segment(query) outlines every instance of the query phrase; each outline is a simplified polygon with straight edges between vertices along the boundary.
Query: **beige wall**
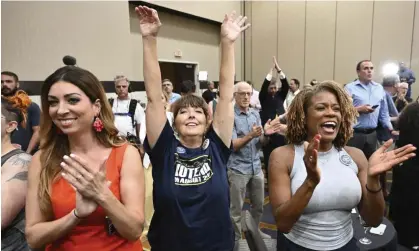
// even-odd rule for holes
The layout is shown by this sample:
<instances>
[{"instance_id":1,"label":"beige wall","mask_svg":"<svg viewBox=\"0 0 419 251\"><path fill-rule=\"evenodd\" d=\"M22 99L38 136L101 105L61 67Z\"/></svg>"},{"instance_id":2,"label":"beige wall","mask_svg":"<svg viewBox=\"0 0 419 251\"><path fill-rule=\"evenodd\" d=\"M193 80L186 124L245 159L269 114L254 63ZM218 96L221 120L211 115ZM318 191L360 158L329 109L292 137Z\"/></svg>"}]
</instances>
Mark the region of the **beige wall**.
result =
<instances>
[{"instance_id":1,"label":"beige wall","mask_svg":"<svg viewBox=\"0 0 419 251\"><path fill-rule=\"evenodd\" d=\"M182 40L176 32L171 30L183 30L182 35L198 42L189 47L189 55L182 59L187 61L191 59L200 58L200 55L209 55L209 57L203 57L200 66L200 70L209 72L209 78L212 80L218 80L219 76L219 62L213 63L214 58L219 59L219 52L214 53L213 48L214 37L216 35L219 43L219 33L215 34L213 29L209 32L211 25L194 26L193 24L198 22L183 18L174 18L174 15L167 14L162 18L172 23L171 28L167 28L164 32L167 39L163 42L166 47L167 54L162 54L166 57L173 58L174 48L173 40ZM237 15L243 14L244 1L149 1L153 4L161 6L178 11L215 21L222 22L224 15L232 11L236 11ZM243 46L244 35L242 38L236 41L235 47L236 71L236 80L243 80L244 64L244 44ZM211 44L207 51L202 51L208 48L202 48L193 49L194 47L206 44ZM181 25L170 21L180 22ZM184 44L185 48L190 45ZM208 38L208 43L204 38ZM190 30L184 27L190 27ZM203 36L199 38L195 36ZM210 64L211 67L206 67Z\"/></svg>"},{"instance_id":2,"label":"beige wall","mask_svg":"<svg viewBox=\"0 0 419 251\"><path fill-rule=\"evenodd\" d=\"M8 70L15 71L22 80L43 80L56 69L63 65L62 57L67 54L76 56L79 66L87 68L103 80L111 80L117 71L123 70L128 76L132 76L131 67L130 35L128 13L128 2L117 2L1 2L1 30L2 54L1 58L2 70Z\"/></svg>"},{"instance_id":3,"label":"beige wall","mask_svg":"<svg viewBox=\"0 0 419 251\"><path fill-rule=\"evenodd\" d=\"M419 75L419 4L412 1L301 1L282 1L276 2L256 1L245 3L245 13L250 19L252 23L251 30L246 33L245 42L245 78L259 86L268 70L272 65L272 56L276 55L282 68L289 77L300 79L301 83L306 83L315 78L319 80L334 79L341 83L347 83L356 78L355 66L357 62L363 59L371 59L375 65L376 73L375 80L379 82L382 78L382 65L390 61L405 61L415 73ZM419 94L419 81L413 86L414 98Z\"/></svg>"},{"instance_id":4,"label":"beige wall","mask_svg":"<svg viewBox=\"0 0 419 251\"><path fill-rule=\"evenodd\" d=\"M165 13L160 13L159 16L163 24L159 33L158 48L158 56L160 60L198 63L199 71L208 71L208 75L209 79L219 81L220 53L219 47L220 35L220 27L212 24L201 23L201 22ZM142 64L143 56L141 36L139 32L138 20L134 11L130 10L130 23L131 31L130 38L132 46L133 73L135 79L143 79ZM243 53L241 39L236 44L236 79L242 80L242 55ZM182 51L182 58L175 57L174 53L178 50Z\"/></svg>"},{"instance_id":5,"label":"beige wall","mask_svg":"<svg viewBox=\"0 0 419 251\"><path fill-rule=\"evenodd\" d=\"M234 10L240 13L242 1L149 1L150 3L168 8L182 12L197 16L206 18L215 21L222 21L225 14L230 12Z\"/></svg>"},{"instance_id":6,"label":"beige wall","mask_svg":"<svg viewBox=\"0 0 419 251\"><path fill-rule=\"evenodd\" d=\"M2 2L2 70L8 70L15 71L22 80L43 80L56 69L63 65L62 57L68 54L76 57L79 66L91 70L100 80L112 80L115 75L123 73L131 80L143 80L142 63L142 48L137 19L132 6L123 1L111 2L86 2ZM159 60L168 60L195 62L199 64L199 69L208 71L211 80L218 80L219 68L219 37L220 27L218 26L165 13L159 13L163 24L158 40ZM236 70L237 80L241 80L244 64L242 58L244 52L241 39L236 44ZM237 7L240 14L241 2L231 2L229 6ZM175 58L173 53L177 50L181 50L183 54L182 58ZM222 15L218 20L222 22Z\"/></svg>"}]
</instances>

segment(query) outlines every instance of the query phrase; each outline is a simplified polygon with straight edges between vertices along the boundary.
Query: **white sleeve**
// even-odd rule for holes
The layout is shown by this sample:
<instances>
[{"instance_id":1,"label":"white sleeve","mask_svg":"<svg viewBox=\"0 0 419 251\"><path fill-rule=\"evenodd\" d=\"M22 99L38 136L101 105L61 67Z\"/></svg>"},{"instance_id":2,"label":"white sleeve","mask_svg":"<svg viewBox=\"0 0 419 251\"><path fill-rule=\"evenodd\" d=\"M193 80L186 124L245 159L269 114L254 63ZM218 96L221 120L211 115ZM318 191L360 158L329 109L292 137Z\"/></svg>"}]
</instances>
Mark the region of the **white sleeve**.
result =
<instances>
[{"instance_id":1,"label":"white sleeve","mask_svg":"<svg viewBox=\"0 0 419 251\"><path fill-rule=\"evenodd\" d=\"M146 129L145 116L143 116L142 120L140 122L140 126L139 137L141 144L143 144L146 136Z\"/></svg>"},{"instance_id":2,"label":"white sleeve","mask_svg":"<svg viewBox=\"0 0 419 251\"><path fill-rule=\"evenodd\" d=\"M141 123L144 117L145 117L145 113L143 108L141 106L139 102L136 107L134 118L134 119L137 124Z\"/></svg>"}]
</instances>

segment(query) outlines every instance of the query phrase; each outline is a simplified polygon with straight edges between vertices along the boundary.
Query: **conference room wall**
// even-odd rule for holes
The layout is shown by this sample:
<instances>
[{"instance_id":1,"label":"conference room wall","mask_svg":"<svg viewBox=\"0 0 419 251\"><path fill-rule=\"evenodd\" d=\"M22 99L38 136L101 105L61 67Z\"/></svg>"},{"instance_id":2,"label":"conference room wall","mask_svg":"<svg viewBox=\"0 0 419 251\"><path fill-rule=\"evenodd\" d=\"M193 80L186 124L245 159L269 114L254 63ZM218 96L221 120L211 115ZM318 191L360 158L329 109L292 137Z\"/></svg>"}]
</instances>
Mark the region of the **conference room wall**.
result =
<instances>
[{"instance_id":1,"label":"conference room wall","mask_svg":"<svg viewBox=\"0 0 419 251\"><path fill-rule=\"evenodd\" d=\"M68 54L76 57L79 66L90 70L101 80L108 81L113 79L116 74L125 74L130 80L143 81L142 64L142 51L141 38L138 32L138 24L133 7L127 2L86 2L2 2L2 70L8 70L16 72L23 81L36 81L43 80L57 68L63 65L62 57ZM220 26L165 13L160 13L163 24L158 42L159 50L159 59L164 60L190 61L199 63L199 69L208 71L211 80L218 80L219 70L219 38ZM243 55L241 39L236 44L236 79L242 79ZM179 49L183 52L183 57L178 59L174 57L174 52Z\"/></svg>"},{"instance_id":2,"label":"conference room wall","mask_svg":"<svg viewBox=\"0 0 419 251\"><path fill-rule=\"evenodd\" d=\"M202 17L218 22L222 21L225 14L230 12L234 10L238 13L240 13L242 8L241 5L244 3L241 1L153 1L150 3L157 5L175 10L182 12L200 17Z\"/></svg>"},{"instance_id":3,"label":"conference room wall","mask_svg":"<svg viewBox=\"0 0 419 251\"><path fill-rule=\"evenodd\" d=\"M43 80L55 70L63 65L62 57L68 54L76 57L78 65L91 71L101 80L112 80L116 73L122 72L132 78L131 53L128 2L119 1L109 2L92 2L88 1L76 2L60 2L56 1L42 2L29 1L27 2L2 2L2 23L2 49L2 70L8 70L16 72L22 80L32 81Z\"/></svg>"},{"instance_id":4,"label":"conference room wall","mask_svg":"<svg viewBox=\"0 0 419 251\"><path fill-rule=\"evenodd\" d=\"M272 65L272 56L276 55L283 70L290 77L299 79L301 83L307 83L314 78L320 80L333 79L344 84L352 81L357 77L355 69L356 63L363 59L372 59L376 69L375 80L381 82L383 64L392 61L403 61L410 65L413 71L419 74L419 15L417 2L407 1L304 1L284 1L277 2L265 1L245 2L244 11L249 17L252 23L251 30L246 33L245 42L245 79L251 80L256 86L260 86L267 72ZM419 94L419 84L414 84L413 89L414 98Z\"/></svg>"},{"instance_id":5,"label":"conference room wall","mask_svg":"<svg viewBox=\"0 0 419 251\"><path fill-rule=\"evenodd\" d=\"M159 16L163 24L159 32L158 47L158 56L159 60L164 60L176 62L188 62L197 63L200 71L207 71L209 80L219 81L220 57L220 50L219 46L220 40L220 29L221 25L210 24L167 13L161 12ZM143 79L142 65L143 59L142 41L139 29L139 24L134 10L130 10L130 37L132 45L132 60L134 79ZM242 80L242 56L243 52L241 39L239 39L235 45L236 54L236 80ZM183 53L181 58L175 57L175 53L178 49Z\"/></svg>"}]
</instances>

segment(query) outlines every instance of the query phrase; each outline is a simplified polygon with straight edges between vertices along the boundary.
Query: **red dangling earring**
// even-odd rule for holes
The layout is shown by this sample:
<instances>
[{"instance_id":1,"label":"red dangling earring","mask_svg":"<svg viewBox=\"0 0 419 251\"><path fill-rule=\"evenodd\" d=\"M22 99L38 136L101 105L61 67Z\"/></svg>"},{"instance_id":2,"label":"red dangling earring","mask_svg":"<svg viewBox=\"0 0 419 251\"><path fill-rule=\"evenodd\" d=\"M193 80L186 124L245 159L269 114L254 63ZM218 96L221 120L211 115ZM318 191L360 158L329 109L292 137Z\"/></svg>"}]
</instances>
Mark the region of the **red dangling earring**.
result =
<instances>
[{"instance_id":1,"label":"red dangling earring","mask_svg":"<svg viewBox=\"0 0 419 251\"><path fill-rule=\"evenodd\" d=\"M102 120L98 117L96 117L93 123L93 127L96 132L101 132L103 129L104 128Z\"/></svg>"}]
</instances>

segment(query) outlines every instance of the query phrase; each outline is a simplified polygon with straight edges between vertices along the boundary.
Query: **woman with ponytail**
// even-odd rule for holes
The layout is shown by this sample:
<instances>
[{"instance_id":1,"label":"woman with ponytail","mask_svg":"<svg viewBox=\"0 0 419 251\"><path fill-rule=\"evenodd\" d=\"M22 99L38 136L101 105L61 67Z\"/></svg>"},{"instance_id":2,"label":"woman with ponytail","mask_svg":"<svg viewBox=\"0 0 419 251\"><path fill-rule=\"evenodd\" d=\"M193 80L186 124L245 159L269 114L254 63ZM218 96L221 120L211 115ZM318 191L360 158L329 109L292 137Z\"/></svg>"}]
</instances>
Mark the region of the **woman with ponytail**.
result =
<instances>
[{"instance_id":1,"label":"woman with ponytail","mask_svg":"<svg viewBox=\"0 0 419 251\"><path fill-rule=\"evenodd\" d=\"M22 91L18 91L15 95L6 97L2 96L1 101L1 138L2 142L1 153L1 237L1 251L20 251L29 250L25 237L24 231L25 225L25 201L27 189L27 179L28 167L32 156L15 147L11 142L11 136L17 129L18 125L26 126L27 110L31 102L27 94Z\"/></svg>"}]
</instances>

